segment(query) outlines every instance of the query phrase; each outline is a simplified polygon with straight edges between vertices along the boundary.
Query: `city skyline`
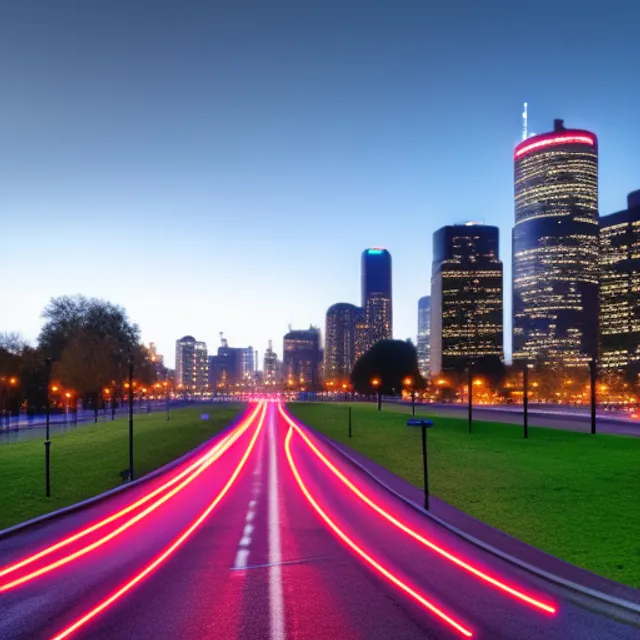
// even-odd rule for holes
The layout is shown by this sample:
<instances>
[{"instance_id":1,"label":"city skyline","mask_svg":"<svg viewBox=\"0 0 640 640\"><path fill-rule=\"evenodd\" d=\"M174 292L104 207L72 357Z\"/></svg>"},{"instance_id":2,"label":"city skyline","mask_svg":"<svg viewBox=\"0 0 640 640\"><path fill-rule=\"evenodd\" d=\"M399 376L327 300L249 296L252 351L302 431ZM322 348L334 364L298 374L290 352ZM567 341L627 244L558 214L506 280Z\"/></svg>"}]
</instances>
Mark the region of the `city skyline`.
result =
<instances>
[{"instance_id":1,"label":"city skyline","mask_svg":"<svg viewBox=\"0 0 640 640\"><path fill-rule=\"evenodd\" d=\"M191 334L213 346L221 329L235 345L254 345L262 355L270 337L277 345L288 326L322 325L326 309L336 301L359 300L358 258L364 247L384 246L394 257L394 337L415 339L415 303L429 292L432 233L443 224L479 218L501 230L500 255L511 256L513 148L520 141L522 102L529 102L529 130L544 131L555 117L597 134L600 148L600 215L623 210L627 194L639 188L638 128L635 113L638 91L632 84L634 52L632 9L601 16L576 3L540 5L539 10L556 16L546 35L551 43L525 64L513 54L538 27L523 25L514 7L500 9L501 20L487 20L485 8L470 6L465 26L453 8L428 8L413 2L402 8L349 8L337 14L337 8L252 7L261 28L247 30L240 8L157 7L152 17L134 1L126 9L113 5L76 11L42 2L40 22L33 23L30 9L17 4L0 26L2 58L20 61L8 70L0 116L6 124L0 168L5 270L10 272L0 330L17 331L33 343L41 326L40 312L52 296L79 293L120 303L172 366L175 339ZM505 258L505 352L511 353L511 265ZM472 59L463 52L482 41L482 54ZM598 52L584 33L598 33Z\"/></svg>"}]
</instances>

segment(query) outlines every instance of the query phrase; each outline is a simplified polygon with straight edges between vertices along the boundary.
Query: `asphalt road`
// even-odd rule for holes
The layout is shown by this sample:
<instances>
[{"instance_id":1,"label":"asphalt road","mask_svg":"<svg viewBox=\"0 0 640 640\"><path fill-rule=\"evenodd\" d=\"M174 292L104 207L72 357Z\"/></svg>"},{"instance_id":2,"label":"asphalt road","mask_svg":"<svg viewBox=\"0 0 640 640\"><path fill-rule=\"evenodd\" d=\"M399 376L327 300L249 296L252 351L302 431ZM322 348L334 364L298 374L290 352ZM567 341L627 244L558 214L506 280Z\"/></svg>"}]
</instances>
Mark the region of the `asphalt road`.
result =
<instances>
[{"instance_id":1,"label":"asphalt road","mask_svg":"<svg viewBox=\"0 0 640 640\"><path fill-rule=\"evenodd\" d=\"M539 408L534 405L529 408L529 426L535 426L590 433L591 428L590 415L588 410L569 407L551 407ZM601 412L597 414L596 433L632 436L640 437L640 419L633 419L626 415ZM502 406L498 408L489 406L473 405L473 419L478 421L497 422L522 426L523 420L522 406ZM416 403L416 411L444 417L466 418L468 414L468 406L463 404L422 404ZM390 405L403 404L409 412L411 403L386 403Z\"/></svg>"},{"instance_id":2,"label":"asphalt road","mask_svg":"<svg viewBox=\"0 0 640 640\"><path fill-rule=\"evenodd\" d=\"M210 638L296 640L459 638L468 633L487 640L541 638L548 639L623 640L637 638L640 631L566 598L562 592L462 542L385 492L303 428L292 425L276 403L258 406L256 416L228 434L216 453L198 464L195 458L157 478L85 509L0 541L0 639L76 638L179 639ZM13 571L14 564L143 499L152 491L157 494L104 526ZM472 565L464 569L415 538L421 536ZM54 561L63 562L72 553L84 554L45 573L28 578ZM143 518L141 514L165 497L166 501ZM134 516L140 520L115 535ZM113 538L98 546L106 534ZM540 607L557 609L552 614Z\"/></svg>"}]
</instances>

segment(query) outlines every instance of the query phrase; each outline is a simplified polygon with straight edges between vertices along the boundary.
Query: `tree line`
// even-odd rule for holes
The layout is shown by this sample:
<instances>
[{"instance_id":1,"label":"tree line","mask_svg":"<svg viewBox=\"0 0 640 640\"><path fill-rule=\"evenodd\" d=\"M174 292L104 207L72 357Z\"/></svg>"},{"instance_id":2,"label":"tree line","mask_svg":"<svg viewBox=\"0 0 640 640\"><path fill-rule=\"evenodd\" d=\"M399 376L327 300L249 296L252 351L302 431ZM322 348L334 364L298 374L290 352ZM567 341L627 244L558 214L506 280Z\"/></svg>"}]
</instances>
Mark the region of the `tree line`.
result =
<instances>
[{"instance_id":1,"label":"tree line","mask_svg":"<svg viewBox=\"0 0 640 640\"><path fill-rule=\"evenodd\" d=\"M24 406L29 414L43 412L51 394L51 384L55 383L73 391L73 400L81 399L84 403L96 407L104 389L109 388L114 397L121 397L130 361L134 366L136 379L144 383L155 382L155 371L148 359L145 347L141 344L139 327L130 321L124 308L108 301L76 295L52 298L42 313L44 322L35 346L31 346L16 333L0 333L0 382L4 396L4 404L14 416ZM47 383L46 360L51 359L51 376Z\"/></svg>"}]
</instances>

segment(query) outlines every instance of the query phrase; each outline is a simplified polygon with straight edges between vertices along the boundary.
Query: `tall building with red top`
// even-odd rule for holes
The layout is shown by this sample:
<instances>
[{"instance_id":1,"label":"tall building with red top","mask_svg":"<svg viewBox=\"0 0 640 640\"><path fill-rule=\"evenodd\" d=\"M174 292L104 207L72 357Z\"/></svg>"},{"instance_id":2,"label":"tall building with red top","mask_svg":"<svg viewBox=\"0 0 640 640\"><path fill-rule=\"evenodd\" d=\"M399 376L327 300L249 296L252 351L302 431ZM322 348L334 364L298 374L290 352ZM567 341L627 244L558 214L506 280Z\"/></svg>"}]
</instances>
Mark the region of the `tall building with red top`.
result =
<instances>
[{"instance_id":1,"label":"tall building with red top","mask_svg":"<svg viewBox=\"0 0 640 640\"><path fill-rule=\"evenodd\" d=\"M515 177L515 225L513 231L513 358L515 362L532 362L536 360L549 364L571 367L584 365L598 353L598 231L598 143L596 135L588 131L565 128L562 120L555 120L552 132L528 138L517 146L514 153Z\"/></svg>"}]
</instances>

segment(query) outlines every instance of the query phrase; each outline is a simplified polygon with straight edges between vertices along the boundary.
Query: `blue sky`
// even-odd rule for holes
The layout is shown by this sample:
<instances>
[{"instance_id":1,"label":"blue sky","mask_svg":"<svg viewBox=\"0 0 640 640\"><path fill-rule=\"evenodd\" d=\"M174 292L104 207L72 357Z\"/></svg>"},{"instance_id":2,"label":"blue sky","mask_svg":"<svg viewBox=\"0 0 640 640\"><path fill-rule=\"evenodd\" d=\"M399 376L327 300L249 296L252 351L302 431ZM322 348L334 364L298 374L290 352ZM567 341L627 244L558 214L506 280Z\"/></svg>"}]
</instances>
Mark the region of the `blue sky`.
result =
<instances>
[{"instance_id":1,"label":"blue sky","mask_svg":"<svg viewBox=\"0 0 640 640\"><path fill-rule=\"evenodd\" d=\"M395 337L415 336L418 298L429 292L432 234L441 225L477 218L500 227L507 302L510 290L510 234L513 216L512 151L520 136L522 101L530 102L530 130L549 131L554 117L597 133L600 141L600 213L623 209L627 192L640 187L637 9L632 1L585 4L577 1L431 3L423 0L326 2L178 2L23 0L0 7L0 207L3 285L0 330L17 331L34 341L41 325L40 312L52 295L84 293L122 304L141 327L145 341L154 340L172 365L175 339L189 333L217 348L219 330L236 346L253 345L262 354L270 337L280 353L287 326L323 325L326 308L337 301L359 302L359 254L367 246L386 246L393 256Z\"/></svg>"}]
</instances>

